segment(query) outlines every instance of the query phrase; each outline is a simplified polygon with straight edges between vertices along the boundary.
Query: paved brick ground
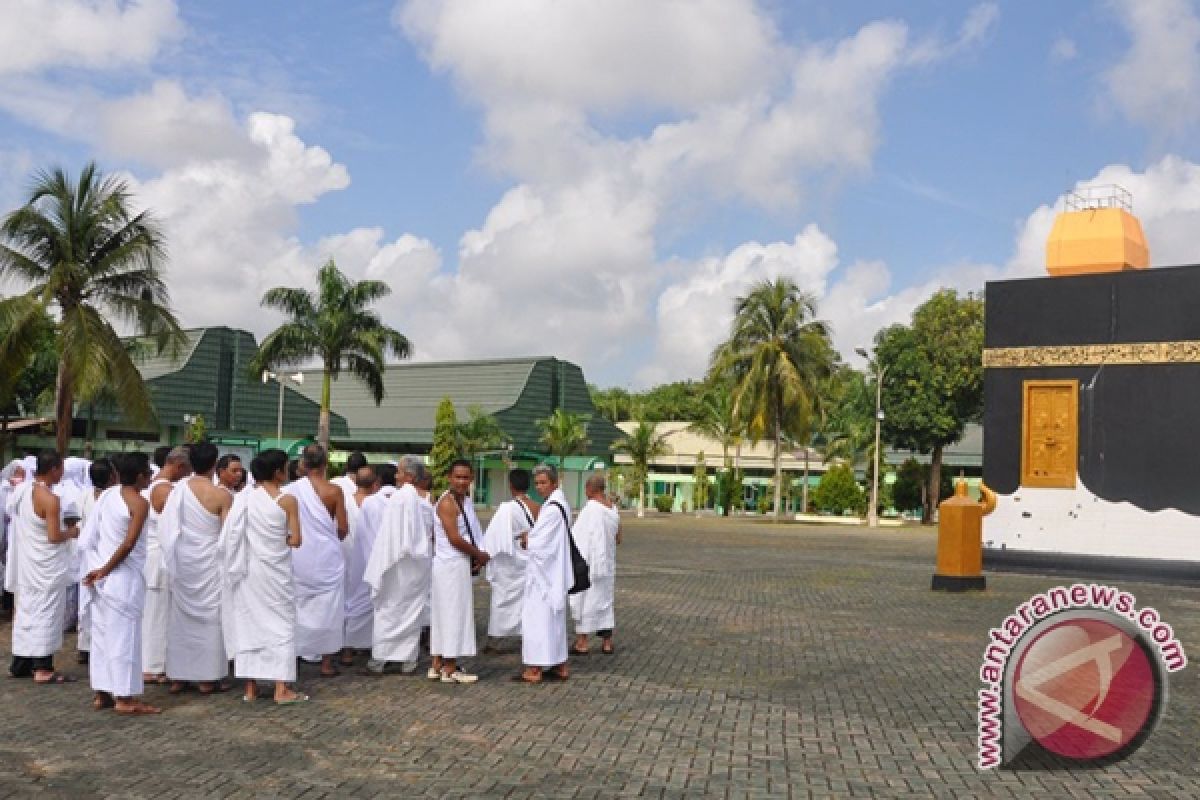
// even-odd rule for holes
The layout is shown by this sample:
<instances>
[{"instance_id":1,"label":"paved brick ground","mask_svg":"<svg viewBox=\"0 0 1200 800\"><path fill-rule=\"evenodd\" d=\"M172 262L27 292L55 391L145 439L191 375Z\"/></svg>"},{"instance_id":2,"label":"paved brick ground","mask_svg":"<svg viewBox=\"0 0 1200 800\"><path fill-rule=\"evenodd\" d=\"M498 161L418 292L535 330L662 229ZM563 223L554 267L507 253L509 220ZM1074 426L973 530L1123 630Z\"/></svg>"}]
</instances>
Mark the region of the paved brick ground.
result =
<instances>
[{"instance_id":1,"label":"paved brick ground","mask_svg":"<svg viewBox=\"0 0 1200 800\"><path fill-rule=\"evenodd\" d=\"M519 665L515 655L475 659L482 683L470 687L444 686L408 677L318 679L310 666L302 670L302 684L315 701L303 707L245 706L237 694L172 698L157 686L148 696L168 709L161 718L125 719L91 711L85 683L53 688L0 678L0 795L162 797L775 797L1200 797L1197 741L1200 694L1194 666L1172 679L1167 717L1146 746L1127 761L1101 769L1027 769L979 774L975 764L977 674L987 630L1030 595L1059 581L1037 576L991 575L986 594L946 595L928 591L935 535L925 530L866 532L676 518L627 522L618 581L618 655L576 659L570 682L530 687L508 681ZM1200 652L1200 590L1130 583L1141 605L1156 605L1181 638ZM58 664L86 679L69 648ZM0 648L8 647L9 631L2 627Z\"/></svg>"}]
</instances>

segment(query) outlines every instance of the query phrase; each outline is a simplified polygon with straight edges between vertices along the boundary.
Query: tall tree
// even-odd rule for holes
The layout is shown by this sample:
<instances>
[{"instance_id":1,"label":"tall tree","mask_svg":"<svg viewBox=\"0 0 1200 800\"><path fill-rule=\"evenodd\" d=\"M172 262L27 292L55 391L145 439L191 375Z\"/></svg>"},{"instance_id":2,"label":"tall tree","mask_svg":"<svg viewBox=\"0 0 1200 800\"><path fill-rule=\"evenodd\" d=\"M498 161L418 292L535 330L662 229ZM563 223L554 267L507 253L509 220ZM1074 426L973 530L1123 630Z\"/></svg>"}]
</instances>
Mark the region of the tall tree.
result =
<instances>
[{"instance_id":1,"label":"tall tree","mask_svg":"<svg viewBox=\"0 0 1200 800\"><path fill-rule=\"evenodd\" d=\"M645 488L648 476L649 464L656 459L670 453L671 449L667 442L666 434L659 434L655 423L644 419L637 422L631 431L613 443L612 448L614 452L623 453L629 456L633 464L633 473L638 485L638 516L643 518L645 509Z\"/></svg>"},{"instance_id":2,"label":"tall tree","mask_svg":"<svg viewBox=\"0 0 1200 800\"><path fill-rule=\"evenodd\" d=\"M458 426L455 408L450 397L443 397L436 410L432 445L429 458L430 469L432 474L434 491L439 494L447 488L450 468L457 455L456 443Z\"/></svg>"},{"instance_id":3,"label":"tall tree","mask_svg":"<svg viewBox=\"0 0 1200 800\"><path fill-rule=\"evenodd\" d=\"M721 444L722 451L722 466L728 469L730 465L729 451L739 443L744 426L736 416L731 388L724 385L711 386L704 395L699 406L699 414L688 427L689 431L709 438Z\"/></svg>"},{"instance_id":4,"label":"tall tree","mask_svg":"<svg viewBox=\"0 0 1200 800\"><path fill-rule=\"evenodd\" d=\"M119 400L122 409L132 420L146 422L154 418L153 402L132 357L113 323L152 336L158 351L178 347L184 338L172 310L162 268L166 255L161 230L149 211L135 213L126 181L104 175L90 162L74 181L60 168L37 173L25 205L8 214L0 225L0 278L27 284L26 293L0 301L0 314L6 334L0 345L0 364L12 363L49 312L55 322L58 357L55 391L56 449L65 454L69 447L75 401L108 386Z\"/></svg>"},{"instance_id":5,"label":"tall tree","mask_svg":"<svg viewBox=\"0 0 1200 800\"><path fill-rule=\"evenodd\" d=\"M695 463L694 474L693 495L692 499L694 511L700 511L707 507L709 498L710 482L707 471L704 453L702 451L697 454Z\"/></svg>"},{"instance_id":6,"label":"tall tree","mask_svg":"<svg viewBox=\"0 0 1200 800\"><path fill-rule=\"evenodd\" d=\"M456 426L456 450L462 458L473 459L480 453L502 447L510 440L493 415L486 413L478 404L467 408L468 420Z\"/></svg>"},{"instance_id":7,"label":"tall tree","mask_svg":"<svg viewBox=\"0 0 1200 800\"><path fill-rule=\"evenodd\" d=\"M711 357L710 378L731 380L735 415L746 421L746 432L751 441L772 440L774 468L774 512L778 516L782 509L782 452L786 441L809 441L815 416L819 411L818 387L829 375L834 359L828 324L816 318L816 301L813 295L803 292L790 278L781 277L756 284L747 295L737 298L730 338L716 349Z\"/></svg>"},{"instance_id":8,"label":"tall tree","mask_svg":"<svg viewBox=\"0 0 1200 800\"><path fill-rule=\"evenodd\" d=\"M594 386L589 386L589 392L594 406L599 414L614 424L630 419L633 407L633 399L628 391L619 387L600 389Z\"/></svg>"},{"instance_id":9,"label":"tall tree","mask_svg":"<svg viewBox=\"0 0 1200 800\"><path fill-rule=\"evenodd\" d=\"M886 413L882 428L883 438L894 447L931 454L930 476L922 514L923 521L929 523L940 496L943 448L961 439L966 423L978 420L982 414L983 386L982 362L984 303L982 298L969 293L963 297L949 289L939 291L914 311L911 326L895 325L881 331L876 336L875 355L884 370L882 406Z\"/></svg>"},{"instance_id":10,"label":"tall tree","mask_svg":"<svg viewBox=\"0 0 1200 800\"><path fill-rule=\"evenodd\" d=\"M278 287L268 290L260 302L264 306L281 312L291 318L264 339L250 368L256 372L300 365L315 359L320 362L323 371L318 440L328 450L329 443L331 383L344 369L367 386L377 406L386 395L383 380L386 354L390 353L398 358L407 358L412 350L409 341L404 335L384 323L378 314L367 307L391 293L388 284L378 280L350 281L330 258L317 272L317 288L315 292L300 288Z\"/></svg>"},{"instance_id":11,"label":"tall tree","mask_svg":"<svg viewBox=\"0 0 1200 800\"><path fill-rule=\"evenodd\" d=\"M535 421L541 432L540 441L551 454L563 459L570 455L581 453L590 443L587 437L587 416L566 411L560 408L555 410L551 416Z\"/></svg>"}]
</instances>

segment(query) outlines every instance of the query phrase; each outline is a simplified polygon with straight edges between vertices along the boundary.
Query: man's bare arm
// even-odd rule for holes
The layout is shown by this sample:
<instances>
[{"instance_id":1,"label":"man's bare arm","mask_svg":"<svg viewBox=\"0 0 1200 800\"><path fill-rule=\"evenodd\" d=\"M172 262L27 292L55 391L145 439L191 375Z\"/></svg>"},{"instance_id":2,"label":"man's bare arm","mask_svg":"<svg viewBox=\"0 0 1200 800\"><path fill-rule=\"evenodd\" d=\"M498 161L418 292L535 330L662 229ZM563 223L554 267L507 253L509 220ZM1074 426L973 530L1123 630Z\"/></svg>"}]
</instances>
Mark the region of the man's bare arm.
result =
<instances>
[{"instance_id":1,"label":"man's bare arm","mask_svg":"<svg viewBox=\"0 0 1200 800\"><path fill-rule=\"evenodd\" d=\"M78 535L78 528L74 525L64 529L61 524L61 507L59 498L48 489L41 486L36 486L33 491L43 493L40 498L35 497L35 501L40 499L40 503L35 503L35 514L40 504L47 527L47 540L53 544L61 544Z\"/></svg>"},{"instance_id":2,"label":"man's bare arm","mask_svg":"<svg viewBox=\"0 0 1200 800\"><path fill-rule=\"evenodd\" d=\"M457 521L459 509L452 496L446 495L437 505L437 514L447 535L448 540L453 547L473 559L478 561L484 558L486 554L466 540L458 533Z\"/></svg>"},{"instance_id":3,"label":"man's bare arm","mask_svg":"<svg viewBox=\"0 0 1200 800\"><path fill-rule=\"evenodd\" d=\"M345 497L340 488L334 487L336 490L336 501L334 517L337 529L337 533L339 540L344 540L348 534L348 524L347 511L345 505Z\"/></svg>"},{"instance_id":4,"label":"man's bare arm","mask_svg":"<svg viewBox=\"0 0 1200 800\"><path fill-rule=\"evenodd\" d=\"M294 496L284 495L279 501L279 505L286 512L288 530L287 545L292 548L296 548L302 545L302 531L300 521L298 502Z\"/></svg>"},{"instance_id":5,"label":"man's bare arm","mask_svg":"<svg viewBox=\"0 0 1200 800\"><path fill-rule=\"evenodd\" d=\"M168 482L164 482L155 486L150 494L150 503L157 514L161 513L166 503L170 493L174 487Z\"/></svg>"},{"instance_id":6,"label":"man's bare arm","mask_svg":"<svg viewBox=\"0 0 1200 800\"><path fill-rule=\"evenodd\" d=\"M98 580L102 580L121 564L135 547L140 536L149 511L149 503L139 495L135 495L136 499L131 502L126 499L131 511L130 521L125 538L109 560L104 566L88 573L82 581L84 586L91 586Z\"/></svg>"}]
</instances>

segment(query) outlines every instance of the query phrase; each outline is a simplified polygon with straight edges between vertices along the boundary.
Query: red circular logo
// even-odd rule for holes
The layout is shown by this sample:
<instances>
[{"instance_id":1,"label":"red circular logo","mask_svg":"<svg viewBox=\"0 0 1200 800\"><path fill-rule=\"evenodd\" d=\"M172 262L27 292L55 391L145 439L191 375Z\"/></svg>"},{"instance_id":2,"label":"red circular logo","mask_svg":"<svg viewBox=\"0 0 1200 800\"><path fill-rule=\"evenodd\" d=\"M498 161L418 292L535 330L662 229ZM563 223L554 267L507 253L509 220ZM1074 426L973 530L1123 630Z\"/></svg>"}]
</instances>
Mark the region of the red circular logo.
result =
<instances>
[{"instance_id":1,"label":"red circular logo","mask_svg":"<svg viewBox=\"0 0 1200 800\"><path fill-rule=\"evenodd\" d=\"M1158 694L1156 673L1143 646L1125 631L1102 619L1074 618L1051 626L1039 633L1023 653L1015 669L1013 699L1017 716L1032 738L1049 751L1068 758L1083 760L1104 758L1132 744L1152 721Z\"/></svg>"}]
</instances>

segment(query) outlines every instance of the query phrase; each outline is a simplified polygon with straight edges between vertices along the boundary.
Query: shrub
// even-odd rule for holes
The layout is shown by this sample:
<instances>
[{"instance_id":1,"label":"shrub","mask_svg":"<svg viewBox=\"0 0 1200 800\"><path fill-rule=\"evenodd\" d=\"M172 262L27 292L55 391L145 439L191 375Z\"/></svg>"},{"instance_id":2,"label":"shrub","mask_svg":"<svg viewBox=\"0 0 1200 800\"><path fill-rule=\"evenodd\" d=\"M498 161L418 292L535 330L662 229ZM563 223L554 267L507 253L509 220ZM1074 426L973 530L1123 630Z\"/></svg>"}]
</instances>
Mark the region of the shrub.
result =
<instances>
[{"instance_id":1,"label":"shrub","mask_svg":"<svg viewBox=\"0 0 1200 800\"><path fill-rule=\"evenodd\" d=\"M764 489L757 497L756 502L756 508L759 514L769 514L773 509L773 498L772 494Z\"/></svg>"},{"instance_id":2,"label":"shrub","mask_svg":"<svg viewBox=\"0 0 1200 800\"><path fill-rule=\"evenodd\" d=\"M673 503L673 499L671 495L667 494L655 495L653 502L656 510L662 513L668 513L672 511Z\"/></svg>"},{"instance_id":3,"label":"shrub","mask_svg":"<svg viewBox=\"0 0 1200 800\"><path fill-rule=\"evenodd\" d=\"M847 509L860 513L865 509L866 497L855 479L851 468L846 465L835 465L824 473L814 495L814 502L818 509L840 515Z\"/></svg>"}]
</instances>

